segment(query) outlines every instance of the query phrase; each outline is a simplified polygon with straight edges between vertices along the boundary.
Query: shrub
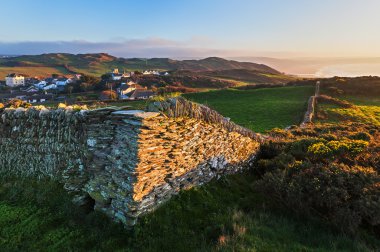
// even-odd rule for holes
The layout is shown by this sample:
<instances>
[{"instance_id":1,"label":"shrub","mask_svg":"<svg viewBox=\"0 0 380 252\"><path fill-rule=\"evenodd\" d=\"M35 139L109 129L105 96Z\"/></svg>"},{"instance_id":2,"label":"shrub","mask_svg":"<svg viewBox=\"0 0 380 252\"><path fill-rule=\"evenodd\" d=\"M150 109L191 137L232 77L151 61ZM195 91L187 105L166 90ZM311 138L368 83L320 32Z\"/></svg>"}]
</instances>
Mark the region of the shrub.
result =
<instances>
[{"instance_id":1,"label":"shrub","mask_svg":"<svg viewBox=\"0 0 380 252\"><path fill-rule=\"evenodd\" d=\"M334 125L312 126L307 129L298 128L291 131L297 134L281 137L265 145L266 159L257 161L255 169L261 177L255 184L258 190L271 200L286 206L297 213L312 216L317 215L347 232L354 233L360 225L371 227L377 233L380 229L380 178L379 173L380 169L380 145L378 127L371 125L356 123L344 125ZM321 137L310 138L314 133ZM268 154L271 150L273 155Z\"/></svg>"},{"instance_id":2,"label":"shrub","mask_svg":"<svg viewBox=\"0 0 380 252\"><path fill-rule=\"evenodd\" d=\"M343 154L349 151L349 146L347 142L343 141L331 141L327 143L327 146L331 149L334 154Z\"/></svg>"},{"instance_id":3,"label":"shrub","mask_svg":"<svg viewBox=\"0 0 380 252\"><path fill-rule=\"evenodd\" d=\"M314 144L319 142L323 142L324 141L323 139L315 138L305 138L292 142L290 145L289 151L290 153L291 154L297 158L305 158L305 157L307 154L309 147Z\"/></svg>"},{"instance_id":4,"label":"shrub","mask_svg":"<svg viewBox=\"0 0 380 252\"><path fill-rule=\"evenodd\" d=\"M348 142L347 141L348 147L348 149L351 154L358 154L362 152L367 147L369 143L365 141L361 140L352 140Z\"/></svg>"},{"instance_id":5,"label":"shrub","mask_svg":"<svg viewBox=\"0 0 380 252\"><path fill-rule=\"evenodd\" d=\"M361 140L341 140L339 141L330 141L326 143L320 142L314 144L308 147L307 152L314 157L320 159L327 158L329 159L335 157L341 157L347 154L355 155L360 153L364 151L364 149L368 146L368 142Z\"/></svg>"},{"instance_id":6,"label":"shrub","mask_svg":"<svg viewBox=\"0 0 380 252\"><path fill-rule=\"evenodd\" d=\"M329 158L332 156L333 152L330 148L323 143L321 142L317 143L316 143L310 146L309 147L307 152L315 157L320 158Z\"/></svg>"},{"instance_id":7,"label":"shrub","mask_svg":"<svg viewBox=\"0 0 380 252\"><path fill-rule=\"evenodd\" d=\"M336 87L328 87L327 89L328 93L330 93L336 95L341 95L345 92L344 91Z\"/></svg>"},{"instance_id":8,"label":"shrub","mask_svg":"<svg viewBox=\"0 0 380 252\"><path fill-rule=\"evenodd\" d=\"M273 197L295 211L305 214L309 214L313 215L316 212L326 218L338 227L353 234L361 224L367 224L374 226L380 226L380 179L377 173L373 169L356 166L349 167L343 164L332 164L326 165L297 162L283 171L279 169L265 174L261 180L256 183L257 188L266 194Z\"/></svg>"},{"instance_id":9,"label":"shrub","mask_svg":"<svg viewBox=\"0 0 380 252\"><path fill-rule=\"evenodd\" d=\"M265 142L261 145L260 152L260 158L265 159L273 158L283 152L286 145L286 143L282 142L276 142L268 141L270 142Z\"/></svg>"},{"instance_id":10,"label":"shrub","mask_svg":"<svg viewBox=\"0 0 380 252\"><path fill-rule=\"evenodd\" d=\"M370 141L371 139L371 135L369 133L365 132L358 132L358 133L351 135L350 138L355 140L359 140Z\"/></svg>"},{"instance_id":11,"label":"shrub","mask_svg":"<svg viewBox=\"0 0 380 252\"><path fill-rule=\"evenodd\" d=\"M19 99L13 99L7 103L5 107L10 108L20 108L18 107L28 108L32 106L32 104L26 102Z\"/></svg>"},{"instance_id":12,"label":"shrub","mask_svg":"<svg viewBox=\"0 0 380 252\"><path fill-rule=\"evenodd\" d=\"M291 137L292 134L288 131L283 129L277 128L276 128L272 129L272 130L268 132L271 137L278 138L282 138Z\"/></svg>"}]
</instances>

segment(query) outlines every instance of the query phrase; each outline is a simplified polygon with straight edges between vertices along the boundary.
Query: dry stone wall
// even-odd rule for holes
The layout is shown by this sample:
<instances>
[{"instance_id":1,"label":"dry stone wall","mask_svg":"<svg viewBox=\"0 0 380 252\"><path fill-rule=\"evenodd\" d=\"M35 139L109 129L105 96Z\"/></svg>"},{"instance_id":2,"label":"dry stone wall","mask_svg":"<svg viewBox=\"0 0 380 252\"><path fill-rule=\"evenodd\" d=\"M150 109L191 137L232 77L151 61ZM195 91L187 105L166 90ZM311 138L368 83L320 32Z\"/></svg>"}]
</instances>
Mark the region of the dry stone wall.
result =
<instances>
[{"instance_id":1,"label":"dry stone wall","mask_svg":"<svg viewBox=\"0 0 380 252\"><path fill-rule=\"evenodd\" d=\"M37 109L33 108L27 109L20 108L16 109L7 109L1 114L0 127L0 172L20 176L52 177L63 183L66 189L73 192L80 193L82 185L86 180L86 173L85 169L86 157L85 135L84 128L84 115L81 113L75 113L71 110L59 110Z\"/></svg>"},{"instance_id":2,"label":"dry stone wall","mask_svg":"<svg viewBox=\"0 0 380 252\"><path fill-rule=\"evenodd\" d=\"M60 181L79 203L92 198L96 209L102 211L114 219L128 226L134 225L138 217L153 210L180 190L203 184L222 175L240 171L254 159L260 145L260 136L253 133L230 122L220 116L215 119L216 114L212 112L213 120L207 120L208 113L203 113L203 117L186 114L189 109L187 101L178 99L156 104L151 108L152 112L134 111L118 111L109 109L74 111L70 109L49 110L45 109L8 109L3 112L0 124L0 172L21 176L48 176ZM196 105L191 105L194 111L205 111ZM157 107L168 106L166 110L157 111ZM170 115L172 108L181 113Z\"/></svg>"},{"instance_id":3,"label":"dry stone wall","mask_svg":"<svg viewBox=\"0 0 380 252\"><path fill-rule=\"evenodd\" d=\"M307 110L305 113L304 118L301 124L301 127L305 127L309 124L312 123L314 116L315 112L316 100L316 96L311 96L308 101L308 105Z\"/></svg>"}]
</instances>

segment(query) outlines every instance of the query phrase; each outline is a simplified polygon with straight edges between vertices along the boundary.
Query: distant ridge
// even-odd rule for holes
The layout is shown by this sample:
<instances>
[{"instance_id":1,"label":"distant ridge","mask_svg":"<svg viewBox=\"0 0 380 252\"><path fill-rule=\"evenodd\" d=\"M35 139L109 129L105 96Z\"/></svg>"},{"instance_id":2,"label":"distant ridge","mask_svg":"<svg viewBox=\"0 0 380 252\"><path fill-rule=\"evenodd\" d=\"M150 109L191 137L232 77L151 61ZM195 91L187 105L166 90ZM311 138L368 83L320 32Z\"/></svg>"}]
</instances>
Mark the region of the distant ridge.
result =
<instances>
[{"instance_id":1,"label":"distant ridge","mask_svg":"<svg viewBox=\"0 0 380 252\"><path fill-rule=\"evenodd\" d=\"M57 72L63 73L72 72L76 72L94 75L100 75L114 68L121 70L131 71L135 70L156 69L168 71L183 70L196 72L215 71L220 71L238 69L242 69L256 71L263 73L274 74L280 74L280 72L266 65L247 62L241 62L233 60L228 60L217 57L213 57L197 60L175 60L167 58L153 58L149 59L133 58L119 58L105 53L87 54L48 53L50 54L16 56L7 58L0 58L0 67L52 67L57 68Z\"/></svg>"}]
</instances>

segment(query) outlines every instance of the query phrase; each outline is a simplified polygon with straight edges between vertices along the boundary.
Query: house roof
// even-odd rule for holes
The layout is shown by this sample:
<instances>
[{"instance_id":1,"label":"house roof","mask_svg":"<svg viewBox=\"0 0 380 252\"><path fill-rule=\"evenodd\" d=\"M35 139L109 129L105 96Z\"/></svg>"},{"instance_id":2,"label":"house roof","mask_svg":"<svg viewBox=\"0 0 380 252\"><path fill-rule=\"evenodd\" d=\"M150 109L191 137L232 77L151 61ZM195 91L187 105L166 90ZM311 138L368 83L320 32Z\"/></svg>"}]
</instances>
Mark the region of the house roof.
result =
<instances>
[{"instance_id":1,"label":"house roof","mask_svg":"<svg viewBox=\"0 0 380 252\"><path fill-rule=\"evenodd\" d=\"M145 91L145 88L138 84L125 84L120 86L120 90L127 90L129 88L133 87L137 89L144 89Z\"/></svg>"},{"instance_id":2,"label":"house roof","mask_svg":"<svg viewBox=\"0 0 380 252\"><path fill-rule=\"evenodd\" d=\"M135 99L147 97L153 96L154 94L155 93L149 90L143 89L137 89L133 91L132 91L129 96L130 98Z\"/></svg>"},{"instance_id":3,"label":"house roof","mask_svg":"<svg viewBox=\"0 0 380 252\"><path fill-rule=\"evenodd\" d=\"M7 77L25 77L23 75L14 73L11 73L6 76Z\"/></svg>"}]
</instances>

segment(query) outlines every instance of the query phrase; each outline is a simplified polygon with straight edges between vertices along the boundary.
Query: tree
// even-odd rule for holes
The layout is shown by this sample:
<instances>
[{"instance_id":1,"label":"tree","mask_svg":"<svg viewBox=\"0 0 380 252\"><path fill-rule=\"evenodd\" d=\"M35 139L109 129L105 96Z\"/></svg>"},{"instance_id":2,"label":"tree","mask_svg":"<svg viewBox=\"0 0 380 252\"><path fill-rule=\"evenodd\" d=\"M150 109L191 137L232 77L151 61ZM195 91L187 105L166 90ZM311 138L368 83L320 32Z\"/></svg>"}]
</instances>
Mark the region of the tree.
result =
<instances>
[{"instance_id":1,"label":"tree","mask_svg":"<svg viewBox=\"0 0 380 252\"><path fill-rule=\"evenodd\" d=\"M85 82L84 82L80 84L80 89L84 92L88 91L89 89L90 91L91 85L89 83Z\"/></svg>"},{"instance_id":2,"label":"tree","mask_svg":"<svg viewBox=\"0 0 380 252\"><path fill-rule=\"evenodd\" d=\"M102 92L100 98L102 100L115 100L117 97L117 95L115 91L107 90L106 90Z\"/></svg>"},{"instance_id":3,"label":"tree","mask_svg":"<svg viewBox=\"0 0 380 252\"><path fill-rule=\"evenodd\" d=\"M101 80L104 81L109 81L111 79L112 75L110 73L106 73L107 74L104 74L101 76Z\"/></svg>"}]
</instances>

